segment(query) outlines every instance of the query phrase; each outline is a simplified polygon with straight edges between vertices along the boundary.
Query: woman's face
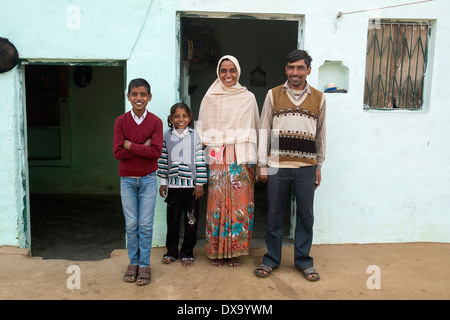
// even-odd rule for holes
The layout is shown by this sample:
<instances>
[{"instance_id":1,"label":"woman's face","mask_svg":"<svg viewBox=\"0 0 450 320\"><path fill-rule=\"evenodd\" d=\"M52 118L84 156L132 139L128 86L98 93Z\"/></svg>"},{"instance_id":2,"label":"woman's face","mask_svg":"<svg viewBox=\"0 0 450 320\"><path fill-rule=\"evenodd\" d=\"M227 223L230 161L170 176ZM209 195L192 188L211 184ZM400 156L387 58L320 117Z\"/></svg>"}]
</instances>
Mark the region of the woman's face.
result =
<instances>
[{"instance_id":1,"label":"woman's face","mask_svg":"<svg viewBox=\"0 0 450 320\"><path fill-rule=\"evenodd\" d=\"M219 76L222 82L225 86L230 87L234 86L237 82L238 78L238 75L236 67L230 60L226 60L221 63L221 65L219 71Z\"/></svg>"}]
</instances>

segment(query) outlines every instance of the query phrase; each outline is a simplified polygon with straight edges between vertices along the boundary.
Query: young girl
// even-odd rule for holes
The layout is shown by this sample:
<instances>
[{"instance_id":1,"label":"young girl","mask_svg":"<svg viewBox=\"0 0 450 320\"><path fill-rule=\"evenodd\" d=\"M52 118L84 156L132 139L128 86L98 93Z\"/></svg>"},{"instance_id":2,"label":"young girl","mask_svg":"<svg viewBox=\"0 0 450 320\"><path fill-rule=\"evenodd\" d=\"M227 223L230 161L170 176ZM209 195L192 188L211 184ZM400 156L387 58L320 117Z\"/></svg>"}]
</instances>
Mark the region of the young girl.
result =
<instances>
[{"instance_id":1,"label":"young girl","mask_svg":"<svg viewBox=\"0 0 450 320\"><path fill-rule=\"evenodd\" d=\"M207 173L204 153L196 131L190 127L192 120L192 115L188 106L183 103L176 103L171 109L168 119L169 129L164 134L164 138L162 155L158 162L158 175L161 179L160 195L166 199L167 207L167 231L166 242L167 252L163 257L163 262L168 264L178 259L178 251L180 220L182 214L184 214L184 240L180 252L181 260L184 266L192 266L194 260L193 251L195 246L199 212L199 199L204 195L203 184L207 183Z\"/></svg>"}]
</instances>

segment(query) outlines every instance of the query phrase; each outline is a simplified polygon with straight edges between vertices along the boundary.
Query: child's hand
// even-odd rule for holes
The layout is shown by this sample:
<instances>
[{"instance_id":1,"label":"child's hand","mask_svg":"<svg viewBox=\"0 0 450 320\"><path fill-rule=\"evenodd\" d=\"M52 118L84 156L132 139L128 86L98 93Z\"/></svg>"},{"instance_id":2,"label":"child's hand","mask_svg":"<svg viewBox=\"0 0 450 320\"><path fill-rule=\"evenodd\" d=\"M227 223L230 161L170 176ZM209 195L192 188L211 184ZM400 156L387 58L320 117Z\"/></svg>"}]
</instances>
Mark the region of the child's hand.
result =
<instances>
[{"instance_id":1,"label":"child's hand","mask_svg":"<svg viewBox=\"0 0 450 320\"><path fill-rule=\"evenodd\" d=\"M168 187L166 186L168 185L161 185L159 189L159 191L160 195L164 198L166 198L167 194Z\"/></svg>"},{"instance_id":2,"label":"child's hand","mask_svg":"<svg viewBox=\"0 0 450 320\"><path fill-rule=\"evenodd\" d=\"M131 146L131 142L127 140L125 140L123 144L124 149L129 150Z\"/></svg>"},{"instance_id":3,"label":"child's hand","mask_svg":"<svg viewBox=\"0 0 450 320\"><path fill-rule=\"evenodd\" d=\"M203 185L196 185L194 190L193 195L195 196L195 200L197 200L203 197L204 193Z\"/></svg>"},{"instance_id":4,"label":"child's hand","mask_svg":"<svg viewBox=\"0 0 450 320\"><path fill-rule=\"evenodd\" d=\"M144 144L149 147L150 147L151 143L151 138L150 138L147 140L146 141Z\"/></svg>"}]
</instances>

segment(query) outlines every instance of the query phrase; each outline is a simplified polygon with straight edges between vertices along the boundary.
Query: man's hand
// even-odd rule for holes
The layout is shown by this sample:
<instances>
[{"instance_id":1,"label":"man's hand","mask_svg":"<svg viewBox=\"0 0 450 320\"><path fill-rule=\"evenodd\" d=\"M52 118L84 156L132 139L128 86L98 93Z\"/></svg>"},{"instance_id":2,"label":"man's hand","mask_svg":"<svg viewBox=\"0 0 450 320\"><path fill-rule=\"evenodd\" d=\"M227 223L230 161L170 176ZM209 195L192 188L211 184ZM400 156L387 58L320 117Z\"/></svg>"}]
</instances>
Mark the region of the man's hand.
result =
<instances>
[{"instance_id":1,"label":"man's hand","mask_svg":"<svg viewBox=\"0 0 450 320\"><path fill-rule=\"evenodd\" d=\"M320 186L321 182L321 170L318 170L316 169L315 187L315 190Z\"/></svg>"}]
</instances>

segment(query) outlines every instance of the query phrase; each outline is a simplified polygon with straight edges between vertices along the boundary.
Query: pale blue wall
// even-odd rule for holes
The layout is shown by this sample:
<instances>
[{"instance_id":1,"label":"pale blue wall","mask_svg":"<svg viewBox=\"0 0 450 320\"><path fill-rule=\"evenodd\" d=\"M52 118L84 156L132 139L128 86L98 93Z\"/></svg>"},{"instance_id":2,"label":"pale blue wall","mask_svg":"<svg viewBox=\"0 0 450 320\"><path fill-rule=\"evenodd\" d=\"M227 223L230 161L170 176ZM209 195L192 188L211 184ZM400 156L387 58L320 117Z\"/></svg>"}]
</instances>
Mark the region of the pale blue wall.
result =
<instances>
[{"instance_id":1,"label":"pale blue wall","mask_svg":"<svg viewBox=\"0 0 450 320\"><path fill-rule=\"evenodd\" d=\"M449 242L449 220L450 198L446 187L450 178L450 139L447 77L450 67L447 57L450 22L447 16L450 6L448 1L436 1L415 5L348 15L336 20L337 12L350 12L393 5L389 0L338 1L327 0L315 3L306 0L208 1L189 0L79 1L48 0L44 1L3 1L0 16L0 36L7 38L16 45L22 59L36 61L127 60L127 80L138 77L148 78L152 86L154 96L149 109L165 120L170 106L179 99L179 71L177 10L227 17L227 13L270 15L304 15L304 33L301 37L304 46L314 59L310 83L316 87L319 82L319 68L326 60L341 61L349 70L349 93L345 95L328 95L327 134L328 139L327 158L322 171L323 182L316 194L315 243L355 243L428 241ZM423 112L369 112L363 110L365 59L368 19L372 17L413 20L413 19L433 20L432 44L426 81L426 98ZM27 163L23 161L22 92L19 69L0 75L0 135L3 139L0 157L2 168L0 172L0 244L27 246L26 210L23 199L27 188ZM163 245L165 234L165 204L158 199L154 244ZM70 15L66 8L75 3L81 10L80 29L71 29L66 25Z\"/></svg>"},{"instance_id":2,"label":"pale blue wall","mask_svg":"<svg viewBox=\"0 0 450 320\"><path fill-rule=\"evenodd\" d=\"M19 112L21 91L18 85L19 79L19 73L15 69L7 73L0 74L0 107L2 116L0 118L0 135L3 139L2 147L0 153L0 162L2 170L0 172L0 244L27 247L29 242L28 213L26 209L26 181L24 169L24 149L22 117Z\"/></svg>"}]
</instances>

